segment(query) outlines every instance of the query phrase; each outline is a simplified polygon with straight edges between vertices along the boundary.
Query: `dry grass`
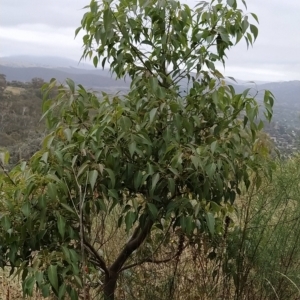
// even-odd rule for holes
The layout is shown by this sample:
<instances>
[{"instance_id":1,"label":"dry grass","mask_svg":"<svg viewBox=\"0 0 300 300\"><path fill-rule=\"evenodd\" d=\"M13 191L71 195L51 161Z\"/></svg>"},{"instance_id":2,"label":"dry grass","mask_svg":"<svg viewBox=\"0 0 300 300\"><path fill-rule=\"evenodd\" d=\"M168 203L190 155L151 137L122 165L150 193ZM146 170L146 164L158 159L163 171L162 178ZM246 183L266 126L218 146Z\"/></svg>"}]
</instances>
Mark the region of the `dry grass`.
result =
<instances>
[{"instance_id":1,"label":"dry grass","mask_svg":"<svg viewBox=\"0 0 300 300\"><path fill-rule=\"evenodd\" d=\"M8 271L0 269L0 300L18 300L23 299L22 290L21 284L19 283L17 279L13 279L8 277ZM44 299L38 294L37 294L33 297L28 298L26 299L35 300L39 300Z\"/></svg>"},{"instance_id":2,"label":"dry grass","mask_svg":"<svg viewBox=\"0 0 300 300\"><path fill-rule=\"evenodd\" d=\"M17 279L8 278L7 276L7 272L5 272L1 270L0 273L0 300L16 300L25 299L23 296L21 284ZM26 299L31 300L40 300L44 299L39 292L35 292L33 296L31 297L26 297Z\"/></svg>"},{"instance_id":3,"label":"dry grass","mask_svg":"<svg viewBox=\"0 0 300 300\"><path fill-rule=\"evenodd\" d=\"M275 190L272 194L270 186L265 192L260 191L261 195L250 194L236 200L236 215L233 211L231 217L234 221L228 229L228 237L219 237L215 250L209 236L200 236L199 240L194 243L190 243L185 238L184 247L179 259L175 258L169 262L157 264L145 263L122 272L119 279L116 294L116 300L146 300L150 299L167 300L229 300L233 299L246 300L300 299L294 286L286 278L289 270L298 270L298 262L292 263L287 270L280 269L280 265L274 249L270 252L264 252L269 243L274 243L279 246L275 239L271 234L277 222L282 222L278 216L283 216L293 219L289 214L297 212L297 206L293 196L280 198L275 204L276 195ZM233 272L223 267L237 266L236 257L228 255L228 250L231 243L240 243L240 234L235 235L234 230L238 228L243 229L246 223L249 227L257 225L264 226L271 230L262 232L263 237L271 240L256 254L260 261L256 265L252 265L245 255L241 256L243 260L240 270L240 278L247 274L241 294L236 299L236 287L233 277ZM116 228L119 211L94 220L92 228L92 240L97 251L111 264L128 238L125 232ZM153 260L163 260L173 255L178 251L179 243L179 233L173 232L168 241L156 251L156 246L162 240L153 233L150 240L144 244L127 264L133 264L139 261L144 257L153 254ZM0 300L22 299L21 285L15 280L9 279L3 271L0 275ZM285 286L278 284L278 279L264 277L260 274L263 270L264 266L273 268L270 272L282 272L284 278L287 282ZM98 289L90 289L88 300L101 299L101 284L99 284L99 273L94 273L93 283L98 285ZM274 266L269 264L267 260L270 254L277 260ZM276 293L281 291L291 296L276 298ZM44 299L37 293L35 296L27 299L38 300ZM245 251L242 246L235 250L236 255L241 251ZM293 258L298 256L298 247L292 255ZM280 232L276 235L286 235L289 231ZM266 214L266 218L261 220L259 216ZM261 243L260 235L257 242L254 238L254 242ZM294 241L291 234L290 242ZM252 241L247 240L246 246ZM212 260L212 254L216 256ZM272 273L266 273L267 277Z\"/></svg>"},{"instance_id":4,"label":"dry grass","mask_svg":"<svg viewBox=\"0 0 300 300\"><path fill-rule=\"evenodd\" d=\"M19 95L25 91L25 89L20 87L7 86L5 90L5 92L9 92L13 94L14 95Z\"/></svg>"}]
</instances>

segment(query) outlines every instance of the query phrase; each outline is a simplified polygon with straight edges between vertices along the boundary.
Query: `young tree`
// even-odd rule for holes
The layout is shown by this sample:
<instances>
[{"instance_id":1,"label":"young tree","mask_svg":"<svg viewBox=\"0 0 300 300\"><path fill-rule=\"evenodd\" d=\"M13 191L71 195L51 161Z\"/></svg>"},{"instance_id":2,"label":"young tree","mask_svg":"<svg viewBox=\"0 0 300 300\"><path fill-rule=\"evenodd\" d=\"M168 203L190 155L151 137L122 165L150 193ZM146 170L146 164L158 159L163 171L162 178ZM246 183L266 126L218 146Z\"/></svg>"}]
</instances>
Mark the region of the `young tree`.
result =
<instances>
[{"instance_id":1,"label":"young tree","mask_svg":"<svg viewBox=\"0 0 300 300\"><path fill-rule=\"evenodd\" d=\"M174 0L155 0L145 1L121 0L117 2L92 0L76 33L85 29L83 57L93 58L94 65L109 63L110 70L118 78L129 78L131 82L130 91L124 96L102 94L101 99L67 79L67 87L60 86L56 97L52 99L47 96L56 85L55 79L44 87L44 113L50 133L45 139L41 150L34 155L26 167L24 163L12 171L9 178L1 184L6 185L1 204L1 265L8 265L22 275L24 293L31 295L35 283L46 297L51 290L61 299L67 293L76 300L79 288L85 292L92 272L98 276L96 283L103 291L105 299L114 299L118 277L123 271L143 263L156 262L155 252L141 251L142 257L137 252L156 235L164 238L172 230L180 231L177 252L163 261L173 260L181 252L185 242L207 233L212 236L222 229L222 218L216 215L227 202L233 203L242 183L249 187L249 175L260 168L253 150L257 132L262 129L263 123L256 120L259 107L257 102L245 92L236 95L233 86L227 86L222 75L215 67L215 63L225 63L226 51L244 37L248 45L257 38L257 28L248 22L251 15L257 22L256 14L246 14L238 8L236 0L201 2L193 9ZM120 235L127 234L128 240L120 238L119 249L108 249L106 245L111 237L112 232ZM267 91L264 100L267 119L272 117L273 95Z\"/></svg>"},{"instance_id":2,"label":"young tree","mask_svg":"<svg viewBox=\"0 0 300 300\"><path fill-rule=\"evenodd\" d=\"M43 85L44 84L44 80L42 78L36 77L34 78L32 78L31 83L32 87L36 89L40 89Z\"/></svg>"}]
</instances>

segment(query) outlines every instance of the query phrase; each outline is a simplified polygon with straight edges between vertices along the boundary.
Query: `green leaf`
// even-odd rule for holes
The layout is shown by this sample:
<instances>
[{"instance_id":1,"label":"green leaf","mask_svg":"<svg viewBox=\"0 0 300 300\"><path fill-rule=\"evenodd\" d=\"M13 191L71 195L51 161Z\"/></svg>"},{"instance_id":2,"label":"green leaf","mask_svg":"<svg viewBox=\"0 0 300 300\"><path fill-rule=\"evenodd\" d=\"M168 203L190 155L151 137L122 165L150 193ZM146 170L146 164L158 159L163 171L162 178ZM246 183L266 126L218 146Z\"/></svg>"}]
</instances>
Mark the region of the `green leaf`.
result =
<instances>
[{"instance_id":1,"label":"green leaf","mask_svg":"<svg viewBox=\"0 0 300 300\"><path fill-rule=\"evenodd\" d=\"M191 216L187 216L186 218L185 216L185 230L188 235L192 233L193 229L193 221Z\"/></svg>"},{"instance_id":2,"label":"green leaf","mask_svg":"<svg viewBox=\"0 0 300 300\"><path fill-rule=\"evenodd\" d=\"M260 131L264 128L264 124L262 120L261 119L258 125L258 130Z\"/></svg>"},{"instance_id":3,"label":"green leaf","mask_svg":"<svg viewBox=\"0 0 300 300\"><path fill-rule=\"evenodd\" d=\"M7 215L5 215L1 217L1 224L4 230L6 231L10 229L11 227L11 222Z\"/></svg>"},{"instance_id":4,"label":"green leaf","mask_svg":"<svg viewBox=\"0 0 300 300\"><path fill-rule=\"evenodd\" d=\"M66 291L66 284L64 283L59 287L58 298L59 300L61 299L65 299L64 298Z\"/></svg>"},{"instance_id":5,"label":"green leaf","mask_svg":"<svg viewBox=\"0 0 300 300\"><path fill-rule=\"evenodd\" d=\"M30 204L27 202L23 204L21 210L25 217L29 217L31 213L31 211Z\"/></svg>"},{"instance_id":6,"label":"green leaf","mask_svg":"<svg viewBox=\"0 0 300 300\"><path fill-rule=\"evenodd\" d=\"M93 63L95 67L96 69L98 65L98 57L96 56L94 56L93 61Z\"/></svg>"},{"instance_id":7,"label":"green leaf","mask_svg":"<svg viewBox=\"0 0 300 300\"><path fill-rule=\"evenodd\" d=\"M71 212L71 213L76 215L76 213L73 208L71 208L68 204L61 202L60 201L60 205L68 211Z\"/></svg>"},{"instance_id":8,"label":"green leaf","mask_svg":"<svg viewBox=\"0 0 300 300\"><path fill-rule=\"evenodd\" d=\"M5 165L9 163L10 155L8 151L3 151L1 152L0 153L0 163L2 163L2 165Z\"/></svg>"},{"instance_id":9,"label":"green leaf","mask_svg":"<svg viewBox=\"0 0 300 300\"><path fill-rule=\"evenodd\" d=\"M110 169L109 168L105 168L105 169L107 172L111 181L111 187L114 188L115 184L115 176L114 172Z\"/></svg>"},{"instance_id":10,"label":"green leaf","mask_svg":"<svg viewBox=\"0 0 300 300\"><path fill-rule=\"evenodd\" d=\"M231 7L234 7L232 6L236 5L236 0L227 0L227 4Z\"/></svg>"},{"instance_id":11,"label":"green leaf","mask_svg":"<svg viewBox=\"0 0 300 300\"><path fill-rule=\"evenodd\" d=\"M214 163L209 164L206 168L207 175L208 175L210 179L212 179L215 173L216 169L216 164Z\"/></svg>"},{"instance_id":12,"label":"green leaf","mask_svg":"<svg viewBox=\"0 0 300 300\"><path fill-rule=\"evenodd\" d=\"M135 173L134 180L134 187L136 191L139 189L142 183L142 180L143 176L141 171L137 171L139 172Z\"/></svg>"},{"instance_id":13,"label":"green leaf","mask_svg":"<svg viewBox=\"0 0 300 300\"><path fill-rule=\"evenodd\" d=\"M69 86L70 90L74 95L75 92L75 85L74 81L68 78L66 80L67 85Z\"/></svg>"},{"instance_id":14,"label":"green leaf","mask_svg":"<svg viewBox=\"0 0 300 300\"><path fill-rule=\"evenodd\" d=\"M247 5L245 0L242 0L242 2L244 5L247 10Z\"/></svg>"},{"instance_id":15,"label":"green leaf","mask_svg":"<svg viewBox=\"0 0 300 300\"><path fill-rule=\"evenodd\" d=\"M245 18L242 22L242 27L243 33L245 33L249 25L249 23L247 19Z\"/></svg>"},{"instance_id":16,"label":"green leaf","mask_svg":"<svg viewBox=\"0 0 300 300\"><path fill-rule=\"evenodd\" d=\"M78 295L77 291L73 288L72 288L69 294L71 299L72 300L78 300Z\"/></svg>"},{"instance_id":17,"label":"green leaf","mask_svg":"<svg viewBox=\"0 0 300 300\"><path fill-rule=\"evenodd\" d=\"M148 40L145 40L140 43L142 44L144 44L148 45L153 46L153 43L152 42Z\"/></svg>"},{"instance_id":18,"label":"green leaf","mask_svg":"<svg viewBox=\"0 0 300 300\"><path fill-rule=\"evenodd\" d=\"M72 138L72 133L70 128L65 128L67 129L63 129L65 130L63 131L66 137L67 141L69 141L70 142Z\"/></svg>"},{"instance_id":19,"label":"green leaf","mask_svg":"<svg viewBox=\"0 0 300 300\"><path fill-rule=\"evenodd\" d=\"M227 77L237 83L236 79L233 77L229 76Z\"/></svg>"},{"instance_id":20,"label":"green leaf","mask_svg":"<svg viewBox=\"0 0 300 300\"><path fill-rule=\"evenodd\" d=\"M137 148L136 147L136 143L134 140L133 142L129 144L129 150L131 157L132 157L134 153L135 153Z\"/></svg>"},{"instance_id":21,"label":"green leaf","mask_svg":"<svg viewBox=\"0 0 300 300\"><path fill-rule=\"evenodd\" d=\"M48 268L48 278L52 286L55 290L57 293L58 291L58 280L57 269L57 265L50 265Z\"/></svg>"},{"instance_id":22,"label":"green leaf","mask_svg":"<svg viewBox=\"0 0 300 300\"><path fill-rule=\"evenodd\" d=\"M78 288L82 288L82 281L80 277L76 275L74 275L74 276L76 283L76 284Z\"/></svg>"},{"instance_id":23,"label":"green leaf","mask_svg":"<svg viewBox=\"0 0 300 300\"><path fill-rule=\"evenodd\" d=\"M40 286L44 278L44 276L43 272L39 271L35 273L35 277L37 285L38 285Z\"/></svg>"},{"instance_id":24,"label":"green leaf","mask_svg":"<svg viewBox=\"0 0 300 300\"><path fill-rule=\"evenodd\" d=\"M75 30L75 37L76 37L82 28L81 26L79 27Z\"/></svg>"},{"instance_id":25,"label":"green leaf","mask_svg":"<svg viewBox=\"0 0 300 300\"><path fill-rule=\"evenodd\" d=\"M72 159L72 168L74 168L76 162L78 157L78 155L75 155Z\"/></svg>"},{"instance_id":26,"label":"green leaf","mask_svg":"<svg viewBox=\"0 0 300 300\"><path fill-rule=\"evenodd\" d=\"M149 124L151 124L153 121L155 117L156 113L158 109L159 108L153 108L150 112L149 114L150 118Z\"/></svg>"},{"instance_id":27,"label":"green leaf","mask_svg":"<svg viewBox=\"0 0 300 300\"><path fill-rule=\"evenodd\" d=\"M110 8L108 8L103 11L103 21L104 27L106 32L109 32L110 31L113 18L112 14L110 10Z\"/></svg>"},{"instance_id":28,"label":"green leaf","mask_svg":"<svg viewBox=\"0 0 300 300\"><path fill-rule=\"evenodd\" d=\"M158 82L157 78L152 76L152 77L149 78L149 83L152 91L154 94L157 90L158 86Z\"/></svg>"},{"instance_id":29,"label":"green leaf","mask_svg":"<svg viewBox=\"0 0 300 300\"><path fill-rule=\"evenodd\" d=\"M108 195L113 198L117 200L119 199L118 191L114 189L109 189L108 191Z\"/></svg>"},{"instance_id":30,"label":"green leaf","mask_svg":"<svg viewBox=\"0 0 300 300\"><path fill-rule=\"evenodd\" d=\"M216 142L215 140L211 145L211 150L212 154L214 154L217 146L218 144L217 140Z\"/></svg>"},{"instance_id":31,"label":"green leaf","mask_svg":"<svg viewBox=\"0 0 300 300\"><path fill-rule=\"evenodd\" d=\"M197 168L198 170L200 163L200 158L197 156L192 156L190 157L193 164L196 170Z\"/></svg>"},{"instance_id":32,"label":"green leaf","mask_svg":"<svg viewBox=\"0 0 300 300\"><path fill-rule=\"evenodd\" d=\"M44 284L41 289L42 290L42 294L44 298L46 298L50 296L50 285L48 284Z\"/></svg>"},{"instance_id":33,"label":"green leaf","mask_svg":"<svg viewBox=\"0 0 300 300\"><path fill-rule=\"evenodd\" d=\"M148 208L151 214L153 220L156 220L158 213L158 211L156 207L153 203L147 203Z\"/></svg>"},{"instance_id":34,"label":"green leaf","mask_svg":"<svg viewBox=\"0 0 300 300\"><path fill-rule=\"evenodd\" d=\"M57 194L57 190L55 184L51 183L48 183L47 193L52 200L56 200Z\"/></svg>"},{"instance_id":35,"label":"green leaf","mask_svg":"<svg viewBox=\"0 0 300 300\"><path fill-rule=\"evenodd\" d=\"M168 188L172 196L175 194L175 180L172 178L168 178Z\"/></svg>"},{"instance_id":36,"label":"green leaf","mask_svg":"<svg viewBox=\"0 0 300 300\"><path fill-rule=\"evenodd\" d=\"M132 121L126 116L122 116L120 119L120 126L123 128L121 129L126 131L130 129L132 125Z\"/></svg>"},{"instance_id":37,"label":"green leaf","mask_svg":"<svg viewBox=\"0 0 300 300\"><path fill-rule=\"evenodd\" d=\"M93 170L89 172L88 179L92 189L93 190L98 177L98 172L97 170Z\"/></svg>"},{"instance_id":38,"label":"green leaf","mask_svg":"<svg viewBox=\"0 0 300 300\"><path fill-rule=\"evenodd\" d=\"M250 30L254 37L254 41L255 41L258 35L258 28L252 24L250 24Z\"/></svg>"},{"instance_id":39,"label":"green leaf","mask_svg":"<svg viewBox=\"0 0 300 300\"><path fill-rule=\"evenodd\" d=\"M160 177L160 175L161 174L157 173L153 175L152 178L152 190L154 190L156 186L158 181L159 181Z\"/></svg>"},{"instance_id":40,"label":"green leaf","mask_svg":"<svg viewBox=\"0 0 300 300\"><path fill-rule=\"evenodd\" d=\"M254 19L255 19L258 24L259 22L259 20L256 14L254 13L250 13Z\"/></svg>"},{"instance_id":41,"label":"green leaf","mask_svg":"<svg viewBox=\"0 0 300 300\"><path fill-rule=\"evenodd\" d=\"M24 288L24 292L25 291L27 295L32 296L33 294L33 290L35 282L35 276L30 276L26 278L23 284Z\"/></svg>"},{"instance_id":42,"label":"green leaf","mask_svg":"<svg viewBox=\"0 0 300 300\"><path fill-rule=\"evenodd\" d=\"M59 214L57 218L57 222L58 230L62 238L64 238L65 233L65 229L66 223L65 219Z\"/></svg>"},{"instance_id":43,"label":"green leaf","mask_svg":"<svg viewBox=\"0 0 300 300\"><path fill-rule=\"evenodd\" d=\"M45 154L44 152L41 158L41 162L42 161L47 164L49 155L49 152L45 152Z\"/></svg>"},{"instance_id":44,"label":"green leaf","mask_svg":"<svg viewBox=\"0 0 300 300\"><path fill-rule=\"evenodd\" d=\"M215 219L212 213L208 212L206 215L206 221L209 231L211 235L214 235L215 229Z\"/></svg>"},{"instance_id":45,"label":"green leaf","mask_svg":"<svg viewBox=\"0 0 300 300\"><path fill-rule=\"evenodd\" d=\"M126 230L128 233L129 231L132 227L132 226L136 219L136 213L132 211L130 211L126 214L125 218Z\"/></svg>"},{"instance_id":46,"label":"green leaf","mask_svg":"<svg viewBox=\"0 0 300 300\"><path fill-rule=\"evenodd\" d=\"M89 166L89 164L90 163L86 162L82 164L79 169L77 173L77 178L79 178L81 174L82 175L84 173Z\"/></svg>"}]
</instances>

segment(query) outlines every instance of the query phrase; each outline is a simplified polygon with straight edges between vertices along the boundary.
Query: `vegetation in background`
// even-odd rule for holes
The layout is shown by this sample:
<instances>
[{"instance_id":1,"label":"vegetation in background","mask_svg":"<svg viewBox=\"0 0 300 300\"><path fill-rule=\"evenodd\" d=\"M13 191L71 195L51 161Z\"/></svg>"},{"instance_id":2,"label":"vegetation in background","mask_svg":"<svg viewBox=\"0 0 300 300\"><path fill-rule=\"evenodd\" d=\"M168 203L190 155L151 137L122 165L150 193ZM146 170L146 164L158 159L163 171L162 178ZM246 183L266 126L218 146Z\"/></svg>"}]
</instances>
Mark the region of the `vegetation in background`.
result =
<instances>
[{"instance_id":1,"label":"vegetation in background","mask_svg":"<svg viewBox=\"0 0 300 300\"><path fill-rule=\"evenodd\" d=\"M43 135L44 137L45 127L44 122L39 122L42 114L42 97L40 89L43 84L43 80L33 77L32 82L24 83L15 81L11 82L5 82L5 89L0 94L0 147L4 148L9 151L10 155L9 168L15 165L22 160L28 160L40 147ZM40 84L35 84L35 80L40 80Z\"/></svg>"}]
</instances>

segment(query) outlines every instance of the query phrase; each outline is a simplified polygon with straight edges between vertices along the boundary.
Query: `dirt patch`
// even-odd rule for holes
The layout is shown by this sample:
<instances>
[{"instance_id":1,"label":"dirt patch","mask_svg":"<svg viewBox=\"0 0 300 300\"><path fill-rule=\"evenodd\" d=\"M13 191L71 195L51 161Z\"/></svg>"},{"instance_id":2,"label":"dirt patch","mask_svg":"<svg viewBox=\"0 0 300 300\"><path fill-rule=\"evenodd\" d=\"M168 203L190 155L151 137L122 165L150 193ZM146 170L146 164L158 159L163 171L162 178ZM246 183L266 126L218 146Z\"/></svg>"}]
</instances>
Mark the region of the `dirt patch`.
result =
<instances>
[{"instance_id":1,"label":"dirt patch","mask_svg":"<svg viewBox=\"0 0 300 300\"><path fill-rule=\"evenodd\" d=\"M19 95L26 90L24 88L9 86L7 86L5 90L5 92L10 92L14 95Z\"/></svg>"}]
</instances>

